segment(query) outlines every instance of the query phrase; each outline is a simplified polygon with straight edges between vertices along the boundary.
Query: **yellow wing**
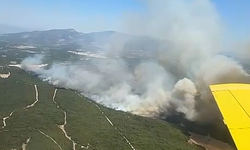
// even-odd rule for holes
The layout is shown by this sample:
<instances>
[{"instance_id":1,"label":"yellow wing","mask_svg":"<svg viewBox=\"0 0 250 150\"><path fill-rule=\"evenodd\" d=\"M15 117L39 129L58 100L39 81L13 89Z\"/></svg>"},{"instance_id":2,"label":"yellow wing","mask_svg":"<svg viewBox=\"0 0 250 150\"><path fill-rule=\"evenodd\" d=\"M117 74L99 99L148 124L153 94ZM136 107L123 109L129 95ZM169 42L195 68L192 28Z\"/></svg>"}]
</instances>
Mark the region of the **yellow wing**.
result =
<instances>
[{"instance_id":1,"label":"yellow wing","mask_svg":"<svg viewBox=\"0 0 250 150\"><path fill-rule=\"evenodd\" d=\"M233 139L238 150L250 150L250 84L220 84L216 85L210 85L210 88L214 96L216 102L224 119L224 121L228 128Z\"/></svg>"}]
</instances>

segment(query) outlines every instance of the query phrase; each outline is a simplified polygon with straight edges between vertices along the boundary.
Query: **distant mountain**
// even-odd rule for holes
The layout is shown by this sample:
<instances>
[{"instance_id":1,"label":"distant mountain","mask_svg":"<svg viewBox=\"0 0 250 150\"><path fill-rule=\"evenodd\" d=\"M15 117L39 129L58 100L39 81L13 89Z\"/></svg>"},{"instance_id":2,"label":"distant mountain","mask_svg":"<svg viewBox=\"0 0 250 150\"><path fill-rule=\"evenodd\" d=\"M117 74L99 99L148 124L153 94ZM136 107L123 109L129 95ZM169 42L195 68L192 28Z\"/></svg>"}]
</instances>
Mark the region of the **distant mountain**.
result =
<instances>
[{"instance_id":1,"label":"distant mountain","mask_svg":"<svg viewBox=\"0 0 250 150\"><path fill-rule=\"evenodd\" d=\"M2 40L15 43L37 45L53 45L61 43L69 43L74 41L75 36L79 36L80 34L74 30L73 29L69 29L61 30L55 29L57 30L40 31L24 32L7 34L3 34L0 38Z\"/></svg>"},{"instance_id":2,"label":"distant mountain","mask_svg":"<svg viewBox=\"0 0 250 150\"><path fill-rule=\"evenodd\" d=\"M157 49L158 49L158 41L152 38L148 37L143 37L133 36L118 32L114 31L92 32L88 33L84 33L78 32L73 29L51 29L53 30L27 32L13 33L0 35L0 40L9 42L13 43L24 44L39 46L56 47L63 50L78 50L95 52L99 51L106 50L112 55L118 55L117 52L121 55L131 56L132 57L136 56L143 55L143 56L148 55Z\"/></svg>"},{"instance_id":3,"label":"distant mountain","mask_svg":"<svg viewBox=\"0 0 250 150\"><path fill-rule=\"evenodd\" d=\"M0 24L0 34L13 33L21 32L28 31L29 31L29 29L18 27L8 25L2 24Z\"/></svg>"},{"instance_id":4,"label":"distant mountain","mask_svg":"<svg viewBox=\"0 0 250 150\"><path fill-rule=\"evenodd\" d=\"M37 45L46 46L61 45L65 45L74 43L83 44L90 44L94 42L103 41L103 40L108 38L113 34L117 33L113 31L98 32L88 33L84 33L78 32L73 29L51 29L53 30L40 31L24 32L16 33L4 34L0 36L0 40L2 40L10 42Z\"/></svg>"}]
</instances>

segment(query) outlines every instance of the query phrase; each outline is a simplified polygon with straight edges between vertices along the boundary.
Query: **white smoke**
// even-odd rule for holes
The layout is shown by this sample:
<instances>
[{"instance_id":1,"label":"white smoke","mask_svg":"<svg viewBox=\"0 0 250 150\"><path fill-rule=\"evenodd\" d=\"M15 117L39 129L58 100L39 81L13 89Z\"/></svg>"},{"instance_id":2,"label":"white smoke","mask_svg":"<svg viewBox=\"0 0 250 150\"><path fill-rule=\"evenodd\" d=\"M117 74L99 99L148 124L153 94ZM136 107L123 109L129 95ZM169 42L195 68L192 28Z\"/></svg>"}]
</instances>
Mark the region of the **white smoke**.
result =
<instances>
[{"instance_id":1,"label":"white smoke","mask_svg":"<svg viewBox=\"0 0 250 150\"><path fill-rule=\"evenodd\" d=\"M129 25L127 29L135 34L142 34L151 36L161 40L162 42L158 50L158 56L157 61L150 61L139 64L132 72L127 65L122 59L101 59L91 62L91 67L81 66L73 64L66 65L60 64L54 64L48 69L41 69L36 72L44 79L55 85L77 90L96 101L109 107L125 111L131 112L135 114L151 117L157 117L163 114L165 116L181 113L187 119L195 121L211 121L217 117L215 109L216 106L208 86L209 84L235 82L250 82L249 76L239 63L225 56L221 56L217 55L219 51L223 49L221 46L222 30L222 25L218 15L212 3L208 0L146 0L149 12L149 14L135 19L133 17L129 19ZM112 42L107 54L119 53L123 47L126 40L117 38ZM31 58L23 60L23 65L33 63Z\"/></svg>"},{"instance_id":2,"label":"white smoke","mask_svg":"<svg viewBox=\"0 0 250 150\"><path fill-rule=\"evenodd\" d=\"M43 71L43 67L47 66L49 64L42 64L44 56L41 54L36 54L32 57L28 57L22 61L20 67L28 71L38 72L37 73L40 71Z\"/></svg>"}]
</instances>

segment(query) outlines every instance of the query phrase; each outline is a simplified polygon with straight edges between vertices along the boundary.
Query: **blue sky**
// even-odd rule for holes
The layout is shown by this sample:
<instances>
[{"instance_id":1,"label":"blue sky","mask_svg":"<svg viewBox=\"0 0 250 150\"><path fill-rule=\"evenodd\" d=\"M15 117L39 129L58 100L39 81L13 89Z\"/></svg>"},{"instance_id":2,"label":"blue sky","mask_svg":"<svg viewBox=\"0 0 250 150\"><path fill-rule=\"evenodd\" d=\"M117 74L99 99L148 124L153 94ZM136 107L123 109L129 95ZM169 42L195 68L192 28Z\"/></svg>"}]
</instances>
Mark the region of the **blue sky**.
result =
<instances>
[{"instance_id":1,"label":"blue sky","mask_svg":"<svg viewBox=\"0 0 250 150\"><path fill-rule=\"evenodd\" d=\"M211 1L215 4L216 8L224 23L235 36L248 36L249 39L250 35L250 1L248 0L213 0Z\"/></svg>"},{"instance_id":2,"label":"blue sky","mask_svg":"<svg viewBox=\"0 0 250 150\"><path fill-rule=\"evenodd\" d=\"M124 14L134 12L144 13L147 10L143 0L0 0L1 3L0 8L0 23L5 24L28 28L37 29L62 28L69 28L71 27L83 32L106 30L119 30L121 25L123 22ZM224 23L229 30L237 36L246 36L250 34L250 0L212 0Z\"/></svg>"},{"instance_id":3,"label":"blue sky","mask_svg":"<svg viewBox=\"0 0 250 150\"><path fill-rule=\"evenodd\" d=\"M124 12L135 11L139 11L144 10L142 6L139 1L133 0L59 0L57 1L51 0L0 0L1 3L0 8L0 23L31 28L64 28L73 27L83 31L94 30L101 30L116 29L119 23Z\"/></svg>"}]
</instances>

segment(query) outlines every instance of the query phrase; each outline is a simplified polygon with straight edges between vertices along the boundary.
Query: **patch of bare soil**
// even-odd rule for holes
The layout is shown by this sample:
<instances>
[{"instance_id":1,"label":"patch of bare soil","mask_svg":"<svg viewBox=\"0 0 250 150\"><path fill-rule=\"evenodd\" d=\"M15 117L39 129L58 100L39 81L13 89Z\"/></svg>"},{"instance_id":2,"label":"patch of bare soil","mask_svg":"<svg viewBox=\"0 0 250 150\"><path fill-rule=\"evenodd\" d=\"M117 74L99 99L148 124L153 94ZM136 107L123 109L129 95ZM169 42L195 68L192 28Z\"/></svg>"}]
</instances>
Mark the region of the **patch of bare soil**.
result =
<instances>
[{"instance_id":1,"label":"patch of bare soil","mask_svg":"<svg viewBox=\"0 0 250 150\"><path fill-rule=\"evenodd\" d=\"M208 136L205 136L197 134L190 132L189 133L191 134L190 138L189 143L201 146L202 147L206 150L237 150L228 144L212 138Z\"/></svg>"}]
</instances>

